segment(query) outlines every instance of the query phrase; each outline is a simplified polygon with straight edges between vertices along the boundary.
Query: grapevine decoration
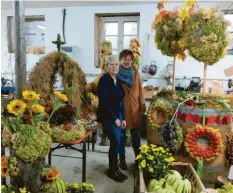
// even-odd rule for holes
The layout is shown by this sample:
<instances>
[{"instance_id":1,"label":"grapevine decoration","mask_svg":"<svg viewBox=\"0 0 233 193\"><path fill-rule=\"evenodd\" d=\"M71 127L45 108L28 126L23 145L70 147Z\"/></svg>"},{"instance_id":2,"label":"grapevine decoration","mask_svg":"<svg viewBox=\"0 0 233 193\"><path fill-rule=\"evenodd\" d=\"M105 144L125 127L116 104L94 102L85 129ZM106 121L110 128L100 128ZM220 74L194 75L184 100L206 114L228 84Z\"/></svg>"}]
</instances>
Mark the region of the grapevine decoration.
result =
<instances>
[{"instance_id":1,"label":"grapevine decoration","mask_svg":"<svg viewBox=\"0 0 233 193\"><path fill-rule=\"evenodd\" d=\"M185 5L178 9L174 9L170 11L163 10L164 6L167 2L167 1L162 0L164 1L159 2L157 8L159 9L159 13L156 15L154 20L152 24L152 29L156 30L155 38L154 42L155 40L156 47L160 50L162 54L167 56L174 57L173 68L173 83L172 87L174 91L175 87L175 65L176 57L181 60L185 60L186 56L185 51L187 47L187 43L185 41L185 33L184 29L188 19L190 15L193 11L194 9L195 1L186 1Z\"/></svg>"},{"instance_id":2,"label":"grapevine decoration","mask_svg":"<svg viewBox=\"0 0 233 193\"><path fill-rule=\"evenodd\" d=\"M183 131L182 129L176 121L172 121L172 123L169 119L161 128L160 134L163 147L166 149L170 149L168 150L172 153L177 153L179 150L182 144L183 140Z\"/></svg>"},{"instance_id":3,"label":"grapevine decoration","mask_svg":"<svg viewBox=\"0 0 233 193\"><path fill-rule=\"evenodd\" d=\"M227 151L228 155L230 164L233 165L233 133L229 133L228 135L227 133L227 139L228 143L227 145L227 149L228 153Z\"/></svg>"},{"instance_id":4,"label":"grapevine decoration","mask_svg":"<svg viewBox=\"0 0 233 193\"><path fill-rule=\"evenodd\" d=\"M207 65L213 65L226 55L227 47L230 39L230 35L227 30L227 26L229 26L230 22L224 19L223 13L221 13L220 9L210 8L203 8L191 14L186 27L185 31L186 37L185 37L187 44L187 48L190 55L196 60L205 64L204 71L204 84L203 88L205 93L206 87L206 83Z\"/></svg>"},{"instance_id":5,"label":"grapevine decoration","mask_svg":"<svg viewBox=\"0 0 233 193\"><path fill-rule=\"evenodd\" d=\"M195 125L189 129L186 134L184 144L187 151L191 156L192 157L198 161L198 167L197 172L199 176L201 176L203 171L203 161L210 161L214 159L223 153L223 147L224 149L223 141L221 135L218 130L215 129L211 127L202 125ZM199 146L198 141L199 138L207 139L208 141L208 146L204 148Z\"/></svg>"},{"instance_id":6,"label":"grapevine decoration","mask_svg":"<svg viewBox=\"0 0 233 193\"><path fill-rule=\"evenodd\" d=\"M131 38L130 45L130 49L133 53L134 55L134 59L133 64L136 69L139 69L140 63L140 56L141 58L140 48L141 46L139 40L136 39L138 38L133 38L132 40Z\"/></svg>"},{"instance_id":7,"label":"grapevine decoration","mask_svg":"<svg viewBox=\"0 0 233 193\"><path fill-rule=\"evenodd\" d=\"M156 130L156 131L160 129L163 124L171 117L173 110L173 109L169 102L166 101L161 99L158 99L154 101L149 108L147 115L148 122L152 129Z\"/></svg>"}]
</instances>

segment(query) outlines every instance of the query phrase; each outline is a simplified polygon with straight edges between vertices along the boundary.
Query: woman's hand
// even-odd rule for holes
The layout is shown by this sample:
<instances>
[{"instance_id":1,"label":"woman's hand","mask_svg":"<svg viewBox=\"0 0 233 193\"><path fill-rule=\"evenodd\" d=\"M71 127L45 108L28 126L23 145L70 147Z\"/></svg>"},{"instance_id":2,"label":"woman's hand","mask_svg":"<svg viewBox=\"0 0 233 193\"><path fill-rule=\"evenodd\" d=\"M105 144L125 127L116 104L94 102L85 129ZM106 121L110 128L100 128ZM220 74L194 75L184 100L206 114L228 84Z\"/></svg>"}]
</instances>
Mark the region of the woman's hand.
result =
<instances>
[{"instance_id":1,"label":"woman's hand","mask_svg":"<svg viewBox=\"0 0 233 193\"><path fill-rule=\"evenodd\" d=\"M127 126L125 119L124 121L123 119L122 124L123 129L126 128L126 124Z\"/></svg>"},{"instance_id":2,"label":"woman's hand","mask_svg":"<svg viewBox=\"0 0 233 193\"><path fill-rule=\"evenodd\" d=\"M115 122L116 126L119 127L121 126L121 123L119 119L118 118Z\"/></svg>"}]
</instances>

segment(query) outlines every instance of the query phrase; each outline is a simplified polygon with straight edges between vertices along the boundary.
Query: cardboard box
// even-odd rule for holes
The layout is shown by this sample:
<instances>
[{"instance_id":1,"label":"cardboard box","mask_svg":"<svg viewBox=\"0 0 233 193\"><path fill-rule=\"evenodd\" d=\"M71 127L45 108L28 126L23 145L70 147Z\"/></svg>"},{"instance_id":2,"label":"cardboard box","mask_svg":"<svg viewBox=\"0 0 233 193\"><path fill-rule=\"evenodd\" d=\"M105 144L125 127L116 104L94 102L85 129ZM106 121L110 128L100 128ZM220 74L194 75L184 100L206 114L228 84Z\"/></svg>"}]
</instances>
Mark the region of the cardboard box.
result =
<instances>
[{"instance_id":1,"label":"cardboard box","mask_svg":"<svg viewBox=\"0 0 233 193\"><path fill-rule=\"evenodd\" d=\"M225 75L228 76L232 76L233 74L233 66L231 67L230 67L224 70Z\"/></svg>"}]
</instances>

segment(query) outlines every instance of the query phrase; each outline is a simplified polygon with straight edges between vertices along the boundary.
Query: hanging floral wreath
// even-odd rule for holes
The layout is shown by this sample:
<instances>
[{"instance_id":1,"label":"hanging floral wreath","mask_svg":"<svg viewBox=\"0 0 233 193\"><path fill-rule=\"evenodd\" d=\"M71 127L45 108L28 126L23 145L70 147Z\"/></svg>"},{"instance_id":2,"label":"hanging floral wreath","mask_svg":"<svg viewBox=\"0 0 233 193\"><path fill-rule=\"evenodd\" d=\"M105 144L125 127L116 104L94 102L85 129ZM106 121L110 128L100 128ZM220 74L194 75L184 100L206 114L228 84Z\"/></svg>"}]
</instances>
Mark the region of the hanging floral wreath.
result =
<instances>
[{"instance_id":1,"label":"hanging floral wreath","mask_svg":"<svg viewBox=\"0 0 233 193\"><path fill-rule=\"evenodd\" d=\"M224 149L223 141L221 135L218 130L215 129L211 127L200 125L195 125L188 130L186 135L184 144L186 149L192 157L198 160L199 159L206 160L204 161L209 161L215 159L219 154L220 156L223 152L223 147ZM204 148L199 146L197 141L201 138L203 138L208 140L208 147Z\"/></svg>"},{"instance_id":2,"label":"hanging floral wreath","mask_svg":"<svg viewBox=\"0 0 233 193\"><path fill-rule=\"evenodd\" d=\"M170 103L166 101L161 99L157 99L157 100L153 102L149 108L147 115L148 122L151 128L155 130L156 130L160 129L163 124L171 117L173 110L173 109Z\"/></svg>"},{"instance_id":3,"label":"hanging floral wreath","mask_svg":"<svg viewBox=\"0 0 233 193\"><path fill-rule=\"evenodd\" d=\"M106 40L102 42L101 45L100 49L101 53L101 63L100 67L101 65L101 70L102 72L106 70L106 66L105 59L106 57L112 54L112 43L110 41L106 41Z\"/></svg>"},{"instance_id":4,"label":"hanging floral wreath","mask_svg":"<svg viewBox=\"0 0 233 193\"><path fill-rule=\"evenodd\" d=\"M176 121L174 121L168 120L162 127L160 132L161 140L162 144L165 149L170 149L168 150L172 153L177 153L179 150L182 144L183 140L183 131L182 129Z\"/></svg>"}]
</instances>

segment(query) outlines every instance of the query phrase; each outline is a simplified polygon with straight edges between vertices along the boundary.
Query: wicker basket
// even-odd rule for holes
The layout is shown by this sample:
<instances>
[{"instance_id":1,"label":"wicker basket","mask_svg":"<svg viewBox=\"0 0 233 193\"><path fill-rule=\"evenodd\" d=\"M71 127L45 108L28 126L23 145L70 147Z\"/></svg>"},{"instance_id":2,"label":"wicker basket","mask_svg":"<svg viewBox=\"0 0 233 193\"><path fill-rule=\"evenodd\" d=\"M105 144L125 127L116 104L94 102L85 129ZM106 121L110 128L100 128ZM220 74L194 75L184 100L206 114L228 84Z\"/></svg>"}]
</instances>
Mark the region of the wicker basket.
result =
<instances>
[{"instance_id":1,"label":"wicker basket","mask_svg":"<svg viewBox=\"0 0 233 193\"><path fill-rule=\"evenodd\" d=\"M192 193L199 193L205 190L205 188L202 182L191 164L187 163L178 162L174 162L173 165L172 169L176 170L180 172L182 176L186 175L188 180L191 182L192 188ZM148 174L147 174L140 169L139 173L140 187L140 193L152 193L152 192L147 192L147 188L146 188L148 184L150 179L149 178ZM153 193L156 193L154 191Z\"/></svg>"}]
</instances>

